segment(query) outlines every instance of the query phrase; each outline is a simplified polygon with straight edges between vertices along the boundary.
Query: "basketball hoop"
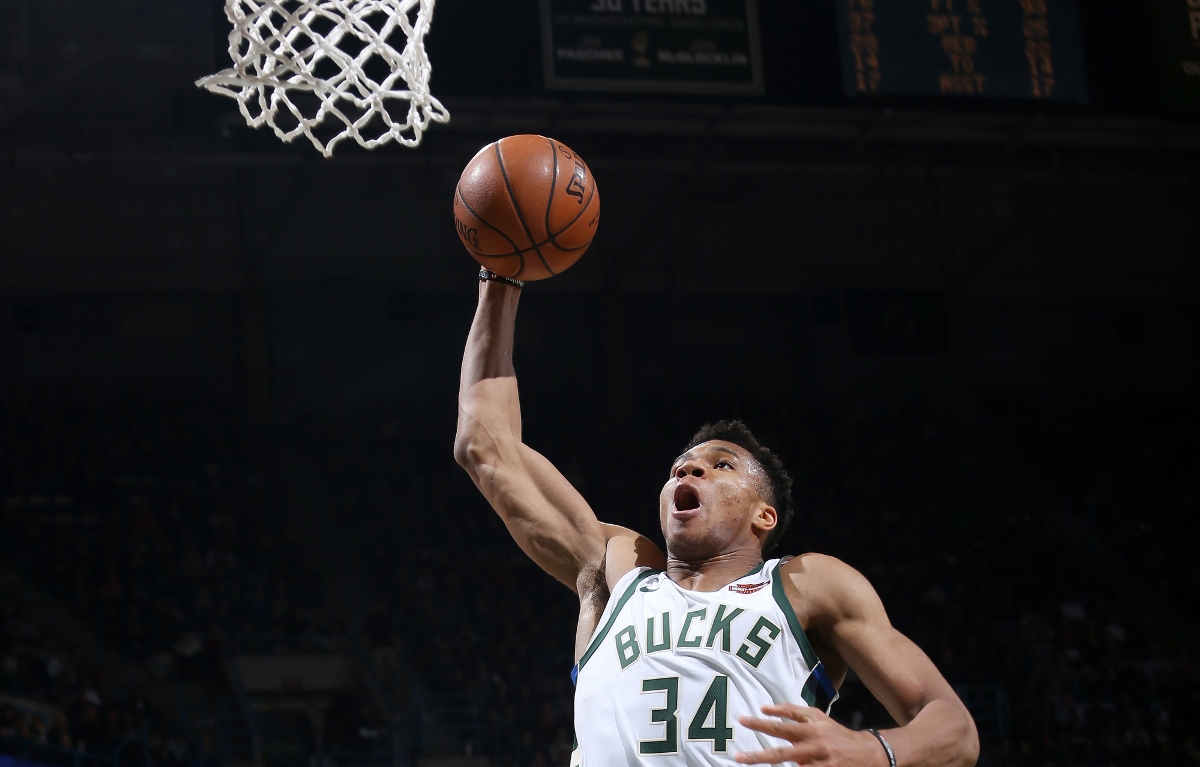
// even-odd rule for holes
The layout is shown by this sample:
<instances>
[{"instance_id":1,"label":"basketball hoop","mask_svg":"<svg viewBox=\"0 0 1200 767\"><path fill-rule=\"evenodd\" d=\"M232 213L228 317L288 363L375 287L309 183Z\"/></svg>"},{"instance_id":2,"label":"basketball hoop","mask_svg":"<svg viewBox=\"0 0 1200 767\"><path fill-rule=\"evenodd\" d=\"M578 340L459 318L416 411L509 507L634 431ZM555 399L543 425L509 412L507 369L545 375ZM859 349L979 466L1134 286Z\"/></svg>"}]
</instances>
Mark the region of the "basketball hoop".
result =
<instances>
[{"instance_id":1,"label":"basketball hoop","mask_svg":"<svg viewBox=\"0 0 1200 767\"><path fill-rule=\"evenodd\" d=\"M424 47L435 0L226 0L226 15L234 27L229 37L229 52L235 66L196 81L196 86L236 99L249 126L269 125L280 139L288 143L303 133L325 157L330 157L336 144L349 137L368 150L393 140L407 146L417 146L431 122L449 122L449 113L429 91L430 66Z\"/></svg>"}]
</instances>

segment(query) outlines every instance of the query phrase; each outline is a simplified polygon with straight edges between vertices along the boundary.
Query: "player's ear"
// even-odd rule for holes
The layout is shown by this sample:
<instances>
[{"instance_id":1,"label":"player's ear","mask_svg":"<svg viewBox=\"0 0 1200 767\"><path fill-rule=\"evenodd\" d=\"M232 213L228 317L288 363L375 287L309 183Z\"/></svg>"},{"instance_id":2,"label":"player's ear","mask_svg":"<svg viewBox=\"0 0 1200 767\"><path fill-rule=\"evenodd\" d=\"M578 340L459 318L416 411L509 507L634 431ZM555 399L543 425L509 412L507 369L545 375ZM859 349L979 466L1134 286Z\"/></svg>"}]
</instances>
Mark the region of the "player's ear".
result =
<instances>
[{"instance_id":1,"label":"player's ear","mask_svg":"<svg viewBox=\"0 0 1200 767\"><path fill-rule=\"evenodd\" d=\"M772 506L764 502L757 507L755 517L752 523L753 527L764 532L769 532L775 528L778 522L778 511Z\"/></svg>"}]
</instances>

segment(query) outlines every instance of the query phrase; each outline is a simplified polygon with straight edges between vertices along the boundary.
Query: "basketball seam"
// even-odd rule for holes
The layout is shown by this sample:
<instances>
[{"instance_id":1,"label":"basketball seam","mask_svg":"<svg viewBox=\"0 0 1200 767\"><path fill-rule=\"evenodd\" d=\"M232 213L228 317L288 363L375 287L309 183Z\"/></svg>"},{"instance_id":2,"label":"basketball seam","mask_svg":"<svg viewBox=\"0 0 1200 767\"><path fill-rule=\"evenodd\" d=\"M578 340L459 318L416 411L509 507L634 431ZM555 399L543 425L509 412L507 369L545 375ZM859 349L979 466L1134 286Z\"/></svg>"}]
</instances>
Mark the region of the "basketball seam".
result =
<instances>
[{"instance_id":1,"label":"basketball seam","mask_svg":"<svg viewBox=\"0 0 1200 767\"><path fill-rule=\"evenodd\" d=\"M545 230L549 239L548 241L553 241L554 236L551 232L551 215L558 178L559 172L559 165L557 149L554 144L553 140L547 138L554 161L554 169L545 211Z\"/></svg>"},{"instance_id":2,"label":"basketball seam","mask_svg":"<svg viewBox=\"0 0 1200 767\"><path fill-rule=\"evenodd\" d=\"M550 266L538 249L529 227L521 210L506 171L500 149L500 140L494 144L494 150L499 168L515 212L534 250L542 264L550 275L557 274ZM522 272L524 267L522 263Z\"/></svg>"},{"instance_id":3,"label":"basketball seam","mask_svg":"<svg viewBox=\"0 0 1200 767\"><path fill-rule=\"evenodd\" d=\"M539 242L534 245L527 248L514 250L509 252L497 253L486 253L463 243L465 247L471 252L481 256L492 257L507 257L525 254L533 252L538 248L548 245L554 245L557 250L566 253L585 249L590 246L590 242L584 245L567 247L557 245L551 240L547 239Z\"/></svg>"},{"instance_id":4,"label":"basketball seam","mask_svg":"<svg viewBox=\"0 0 1200 767\"><path fill-rule=\"evenodd\" d=\"M461 184L456 186L456 195L466 209L479 221L502 236L512 245L514 249L512 253L498 254L478 254L496 258L503 257L516 256L520 261L520 267L515 276L524 271L524 251L503 231L482 217L469 205L461 191ZM468 245L468 250L474 251Z\"/></svg>"}]
</instances>

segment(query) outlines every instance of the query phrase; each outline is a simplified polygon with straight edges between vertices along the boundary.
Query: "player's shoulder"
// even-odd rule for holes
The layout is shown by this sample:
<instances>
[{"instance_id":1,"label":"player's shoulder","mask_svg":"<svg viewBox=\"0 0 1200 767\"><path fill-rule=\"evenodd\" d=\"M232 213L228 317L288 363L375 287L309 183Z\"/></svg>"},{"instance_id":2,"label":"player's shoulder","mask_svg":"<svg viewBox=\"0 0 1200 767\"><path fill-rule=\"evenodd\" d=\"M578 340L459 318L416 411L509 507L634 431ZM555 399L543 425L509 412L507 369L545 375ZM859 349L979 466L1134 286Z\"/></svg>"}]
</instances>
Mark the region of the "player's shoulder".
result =
<instances>
[{"instance_id":1,"label":"player's shoulder","mask_svg":"<svg viewBox=\"0 0 1200 767\"><path fill-rule=\"evenodd\" d=\"M874 594L874 590L864 575L851 565L834 556L813 552L781 558L780 571L790 596L803 598L807 601L822 601L841 602L845 600Z\"/></svg>"},{"instance_id":2,"label":"player's shoulder","mask_svg":"<svg viewBox=\"0 0 1200 767\"><path fill-rule=\"evenodd\" d=\"M789 575L808 576L826 576L857 572L854 568L840 559L831 555L815 552L809 552L796 555L785 555L780 557L780 566L782 572Z\"/></svg>"},{"instance_id":3,"label":"player's shoulder","mask_svg":"<svg viewBox=\"0 0 1200 767\"><path fill-rule=\"evenodd\" d=\"M630 549L645 549L651 547L662 556L657 546L644 535L628 528L614 524L601 522L602 527L606 541L610 549L614 546ZM665 556L663 560L665 565Z\"/></svg>"},{"instance_id":4,"label":"player's shoulder","mask_svg":"<svg viewBox=\"0 0 1200 767\"><path fill-rule=\"evenodd\" d=\"M601 522L606 539L605 574L610 589L626 574L635 568L646 567L657 570L665 569L667 561L665 556L656 544L645 536L637 532L621 526Z\"/></svg>"}]
</instances>

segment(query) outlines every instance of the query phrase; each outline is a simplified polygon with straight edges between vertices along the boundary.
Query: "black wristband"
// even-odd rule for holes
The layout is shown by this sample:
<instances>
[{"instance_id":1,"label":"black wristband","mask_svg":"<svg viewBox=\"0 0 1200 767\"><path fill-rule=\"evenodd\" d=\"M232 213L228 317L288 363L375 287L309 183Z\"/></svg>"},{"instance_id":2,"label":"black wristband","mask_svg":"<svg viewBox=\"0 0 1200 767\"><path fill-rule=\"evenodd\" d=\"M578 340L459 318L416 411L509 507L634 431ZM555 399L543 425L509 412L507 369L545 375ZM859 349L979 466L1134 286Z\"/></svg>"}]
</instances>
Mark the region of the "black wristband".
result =
<instances>
[{"instance_id":1,"label":"black wristband","mask_svg":"<svg viewBox=\"0 0 1200 767\"><path fill-rule=\"evenodd\" d=\"M490 271L482 266L478 276L480 281L498 281L519 288L523 288L526 283L523 281L502 276Z\"/></svg>"},{"instance_id":2,"label":"black wristband","mask_svg":"<svg viewBox=\"0 0 1200 767\"><path fill-rule=\"evenodd\" d=\"M897 767L896 759L893 751L889 743L882 734L878 732L875 728L868 728L865 730L877 738L885 750L889 763L889 767Z\"/></svg>"}]
</instances>

